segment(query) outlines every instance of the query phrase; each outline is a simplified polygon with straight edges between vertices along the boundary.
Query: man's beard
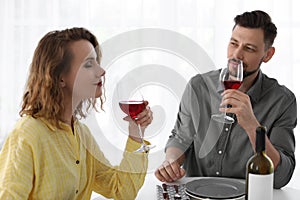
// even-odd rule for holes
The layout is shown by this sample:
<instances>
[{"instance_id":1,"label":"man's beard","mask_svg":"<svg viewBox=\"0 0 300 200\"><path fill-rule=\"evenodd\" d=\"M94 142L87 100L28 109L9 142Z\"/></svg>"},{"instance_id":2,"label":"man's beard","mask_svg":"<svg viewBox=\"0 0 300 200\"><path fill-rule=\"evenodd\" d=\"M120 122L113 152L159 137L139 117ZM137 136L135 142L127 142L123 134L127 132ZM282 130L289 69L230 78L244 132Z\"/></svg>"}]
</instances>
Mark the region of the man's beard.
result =
<instances>
[{"instance_id":1,"label":"man's beard","mask_svg":"<svg viewBox=\"0 0 300 200\"><path fill-rule=\"evenodd\" d=\"M262 63L262 60L261 60L258 66L255 70L249 71L244 71L243 74L243 79L253 74L259 70Z\"/></svg>"}]
</instances>

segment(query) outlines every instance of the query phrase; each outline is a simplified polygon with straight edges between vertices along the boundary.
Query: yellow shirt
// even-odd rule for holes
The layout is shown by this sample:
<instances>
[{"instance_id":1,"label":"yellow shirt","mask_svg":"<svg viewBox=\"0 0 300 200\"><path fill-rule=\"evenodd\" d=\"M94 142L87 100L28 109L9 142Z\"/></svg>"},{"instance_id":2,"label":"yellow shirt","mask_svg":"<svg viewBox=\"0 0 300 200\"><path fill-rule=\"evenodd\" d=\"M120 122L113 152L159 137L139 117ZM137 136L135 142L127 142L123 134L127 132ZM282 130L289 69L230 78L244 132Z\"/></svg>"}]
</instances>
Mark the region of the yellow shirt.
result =
<instances>
[{"instance_id":1,"label":"yellow shirt","mask_svg":"<svg viewBox=\"0 0 300 200\"><path fill-rule=\"evenodd\" d=\"M27 116L20 119L13 130L9 135L0 153L0 199L15 199L19 200L26 199L47 199L51 200L90 199L92 190L108 198L127 200L134 199L143 184L148 164L147 154L143 153L131 153L141 145L129 138L127 142L123 158L119 166L112 167L109 162L100 150L89 130L86 126L78 121L74 121L74 135L69 125L61 123L64 130L56 128L43 119L37 119Z\"/></svg>"}]
</instances>

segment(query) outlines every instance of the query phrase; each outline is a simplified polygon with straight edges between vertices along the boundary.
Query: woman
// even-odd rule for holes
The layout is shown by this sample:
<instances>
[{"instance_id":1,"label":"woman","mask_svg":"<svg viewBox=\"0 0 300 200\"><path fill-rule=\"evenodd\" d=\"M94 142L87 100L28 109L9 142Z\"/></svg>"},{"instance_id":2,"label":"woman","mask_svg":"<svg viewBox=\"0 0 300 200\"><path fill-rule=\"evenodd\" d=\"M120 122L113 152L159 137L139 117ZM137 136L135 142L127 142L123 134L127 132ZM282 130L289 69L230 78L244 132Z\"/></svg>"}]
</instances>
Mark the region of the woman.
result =
<instances>
[{"instance_id":1,"label":"woman","mask_svg":"<svg viewBox=\"0 0 300 200\"><path fill-rule=\"evenodd\" d=\"M112 167L101 151L90 133L88 128L78 120L86 115L90 108L97 109L96 99L100 99L100 108L102 109L103 99L104 69L100 67L101 54L96 37L86 29L80 28L74 28L61 31L50 32L41 39L35 51L23 99L22 108L20 112L21 119L17 122L13 130L7 138L0 155L0 199L90 199L92 191L99 193L108 198L123 199L134 199L143 183L147 167L147 153L131 153L140 146L135 122L128 120L130 125L128 138L123 158L119 166ZM139 114L137 122L144 128L152 122L152 113L148 106Z\"/></svg>"}]
</instances>

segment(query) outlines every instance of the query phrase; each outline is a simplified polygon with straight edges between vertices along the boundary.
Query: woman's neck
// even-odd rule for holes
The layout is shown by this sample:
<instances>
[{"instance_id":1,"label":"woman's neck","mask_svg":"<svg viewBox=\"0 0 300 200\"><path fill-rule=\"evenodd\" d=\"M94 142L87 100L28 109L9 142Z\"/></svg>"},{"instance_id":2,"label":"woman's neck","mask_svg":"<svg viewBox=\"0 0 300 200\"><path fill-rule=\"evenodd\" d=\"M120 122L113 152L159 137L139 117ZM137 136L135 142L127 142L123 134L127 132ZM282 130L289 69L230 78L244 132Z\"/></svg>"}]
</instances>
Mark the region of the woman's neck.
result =
<instances>
[{"instance_id":1,"label":"woman's neck","mask_svg":"<svg viewBox=\"0 0 300 200\"><path fill-rule=\"evenodd\" d=\"M64 109L63 114L61 118L61 122L62 121L72 127L73 127L73 123L74 119L73 117L74 109L72 108L76 108L72 105L72 101L66 100L65 99L64 105Z\"/></svg>"}]
</instances>

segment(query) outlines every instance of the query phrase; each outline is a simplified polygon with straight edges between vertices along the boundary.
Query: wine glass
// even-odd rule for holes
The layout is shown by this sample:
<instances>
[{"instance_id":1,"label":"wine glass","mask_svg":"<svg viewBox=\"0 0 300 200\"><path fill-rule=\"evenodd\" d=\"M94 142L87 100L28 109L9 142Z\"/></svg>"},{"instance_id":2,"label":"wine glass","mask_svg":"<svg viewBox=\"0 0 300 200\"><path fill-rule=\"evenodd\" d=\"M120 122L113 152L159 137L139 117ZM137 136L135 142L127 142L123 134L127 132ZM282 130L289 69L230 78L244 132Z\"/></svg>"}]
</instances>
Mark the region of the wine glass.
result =
<instances>
[{"instance_id":1,"label":"wine glass","mask_svg":"<svg viewBox=\"0 0 300 200\"><path fill-rule=\"evenodd\" d=\"M132 92L127 93L129 88L124 88L124 84L122 88L118 87L119 99L119 105L122 111L126 114L130 116L133 121L134 121L138 120L137 115L143 111L146 107L145 101L140 91L141 90L130 91ZM147 152L151 149L155 147L151 145L147 145L144 141L143 133L140 124L137 124L139 137L140 137L141 145L135 152Z\"/></svg>"},{"instance_id":2,"label":"wine glass","mask_svg":"<svg viewBox=\"0 0 300 200\"><path fill-rule=\"evenodd\" d=\"M225 90L230 89L237 89L241 86L243 79L243 62L240 60L234 59L230 59L229 58L228 63L226 68L222 68L219 78ZM216 121L223 123L230 124L234 123L235 121L233 117L227 115L226 112L224 112L220 114L213 114L211 118ZM229 107L232 105L228 105L225 107Z\"/></svg>"}]
</instances>

